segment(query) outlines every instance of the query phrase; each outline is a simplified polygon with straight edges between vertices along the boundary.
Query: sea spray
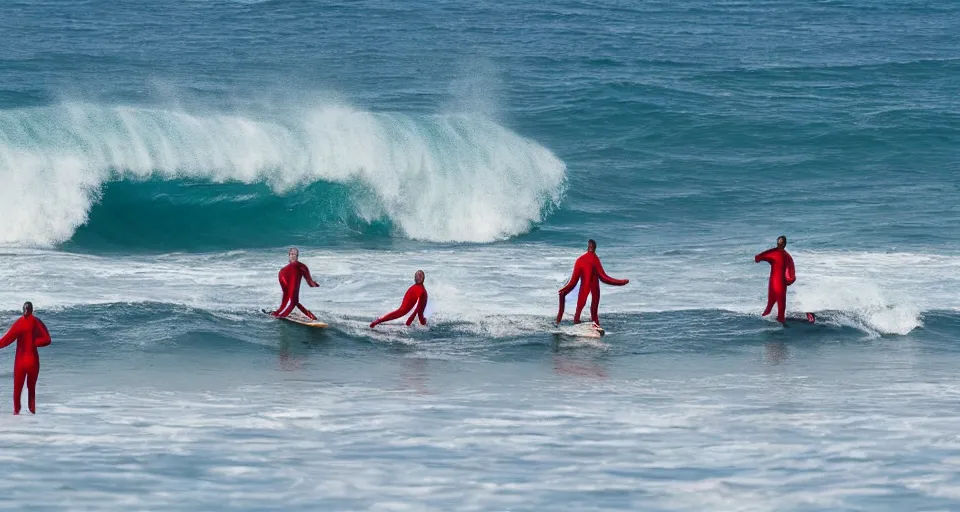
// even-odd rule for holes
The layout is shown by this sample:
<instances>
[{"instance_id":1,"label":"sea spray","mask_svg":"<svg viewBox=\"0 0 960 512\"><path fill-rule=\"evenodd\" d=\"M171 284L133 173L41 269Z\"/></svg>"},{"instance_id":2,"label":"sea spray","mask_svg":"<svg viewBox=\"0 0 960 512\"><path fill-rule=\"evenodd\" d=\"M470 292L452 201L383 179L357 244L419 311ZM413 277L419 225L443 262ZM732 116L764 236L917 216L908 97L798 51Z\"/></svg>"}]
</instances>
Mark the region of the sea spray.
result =
<instances>
[{"instance_id":1,"label":"sea spray","mask_svg":"<svg viewBox=\"0 0 960 512\"><path fill-rule=\"evenodd\" d=\"M0 111L0 178L4 183L0 197L0 244L20 246L49 246L68 240L87 217L106 183L121 180L193 180L216 183L266 183L275 194L284 194L317 183L348 184L361 193L353 193L355 215L364 223L388 218L399 235L415 239L443 242L489 242L525 233L562 200L566 181L566 165L547 149L479 115L414 115L369 112L331 103L307 109L298 115L203 115L164 109L68 103L54 106Z\"/></svg>"}]
</instances>

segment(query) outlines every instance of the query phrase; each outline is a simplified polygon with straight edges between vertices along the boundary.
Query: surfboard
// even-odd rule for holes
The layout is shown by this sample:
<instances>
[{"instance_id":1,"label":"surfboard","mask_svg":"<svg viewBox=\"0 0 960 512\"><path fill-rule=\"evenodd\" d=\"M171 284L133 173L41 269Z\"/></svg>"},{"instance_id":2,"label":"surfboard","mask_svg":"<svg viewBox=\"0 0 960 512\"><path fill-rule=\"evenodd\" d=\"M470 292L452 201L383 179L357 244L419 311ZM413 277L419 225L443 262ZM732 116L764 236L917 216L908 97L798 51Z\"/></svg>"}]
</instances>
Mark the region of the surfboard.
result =
<instances>
[{"instance_id":1,"label":"surfboard","mask_svg":"<svg viewBox=\"0 0 960 512\"><path fill-rule=\"evenodd\" d=\"M286 317L273 317L279 320L283 320L309 327L316 328L324 328L328 327L328 324L318 320L312 320L299 313L292 313ZM260 310L265 314L271 315L271 313L265 310Z\"/></svg>"},{"instance_id":2,"label":"surfboard","mask_svg":"<svg viewBox=\"0 0 960 512\"><path fill-rule=\"evenodd\" d=\"M817 318L815 314L811 312L806 312L804 317L797 317L787 316L785 319L788 324L816 324Z\"/></svg>"},{"instance_id":3,"label":"surfboard","mask_svg":"<svg viewBox=\"0 0 960 512\"><path fill-rule=\"evenodd\" d=\"M604 329L590 325L592 324L578 324L578 325L558 327L552 333L565 336L588 338L602 338L605 334Z\"/></svg>"}]
</instances>

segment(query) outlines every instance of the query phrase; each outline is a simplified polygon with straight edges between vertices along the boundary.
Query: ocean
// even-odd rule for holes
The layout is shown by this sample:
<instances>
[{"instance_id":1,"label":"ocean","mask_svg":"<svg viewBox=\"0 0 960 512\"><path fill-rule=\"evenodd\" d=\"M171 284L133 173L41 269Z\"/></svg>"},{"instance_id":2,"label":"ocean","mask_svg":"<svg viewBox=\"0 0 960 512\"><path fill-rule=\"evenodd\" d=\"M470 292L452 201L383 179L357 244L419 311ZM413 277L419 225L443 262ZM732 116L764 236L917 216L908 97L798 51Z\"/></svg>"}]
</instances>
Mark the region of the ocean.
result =
<instances>
[{"instance_id":1,"label":"ocean","mask_svg":"<svg viewBox=\"0 0 960 512\"><path fill-rule=\"evenodd\" d=\"M247 0L7 0L0 9L0 319L5 330L29 299L54 339L41 353L37 416L10 414L14 348L0 350L2 509L69 510L559 510L890 511L960 509L960 126L960 3L944 0L621 1L567 0L502 2ZM602 289L601 317L607 336L594 339L555 335L556 293L592 237L608 274L631 283ZM786 234L798 277L788 294L788 317L816 311L818 323L782 328L762 312L770 267L752 260ZM259 314L281 303L277 274L295 245L321 287L301 289L301 301L331 326L317 331ZM417 268L426 272L428 327L367 324L398 305Z\"/></svg>"}]
</instances>

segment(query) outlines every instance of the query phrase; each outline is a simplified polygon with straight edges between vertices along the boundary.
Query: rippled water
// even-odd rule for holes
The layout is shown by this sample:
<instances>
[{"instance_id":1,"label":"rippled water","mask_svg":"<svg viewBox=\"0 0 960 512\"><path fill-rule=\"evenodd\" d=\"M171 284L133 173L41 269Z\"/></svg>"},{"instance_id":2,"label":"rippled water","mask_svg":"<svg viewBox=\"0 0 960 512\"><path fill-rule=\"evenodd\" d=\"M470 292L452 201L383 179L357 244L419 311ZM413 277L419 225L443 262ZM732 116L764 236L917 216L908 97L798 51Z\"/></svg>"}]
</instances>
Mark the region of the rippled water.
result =
<instances>
[{"instance_id":1,"label":"rippled water","mask_svg":"<svg viewBox=\"0 0 960 512\"><path fill-rule=\"evenodd\" d=\"M190 510L949 510L959 508L956 397L960 196L959 7L948 1L678 2L559 1L543 3L224 1L11 1L0 12L0 312L0 325L10 325L24 300L32 300L54 339L42 352L37 416L0 415L6 476L0 486L10 508ZM588 238L595 238L607 273L632 281L625 288L604 287L601 316L608 334L598 341L553 333L556 293ZM788 314L818 313L819 322L782 328L758 315L765 301L767 268L751 260L780 234L788 235L799 281L790 288ZM317 332L258 315L279 301L276 273L294 244L322 286L303 290L302 301L331 326ZM397 305L417 268L427 274L429 328L366 325ZM13 349L0 351L0 367L11 380Z\"/></svg>"}]
</instances>

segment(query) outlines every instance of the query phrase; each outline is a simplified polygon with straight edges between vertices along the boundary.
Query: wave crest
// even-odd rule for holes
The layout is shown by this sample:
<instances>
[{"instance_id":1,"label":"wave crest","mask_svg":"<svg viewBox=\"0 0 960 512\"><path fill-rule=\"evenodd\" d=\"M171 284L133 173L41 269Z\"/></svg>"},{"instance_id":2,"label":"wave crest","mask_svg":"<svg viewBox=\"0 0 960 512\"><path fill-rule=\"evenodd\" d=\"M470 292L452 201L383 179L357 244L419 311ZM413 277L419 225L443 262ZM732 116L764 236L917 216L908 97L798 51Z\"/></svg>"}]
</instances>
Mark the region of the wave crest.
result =
<instances>
[{"instance_id":1,"label":"wave crest","mask_svg":"<svg viewBox=\"0 0 960 512\"><path fill-rule=\"evenodd\" d=\"M0 244L48 246L66 241L87 221L90 209L100 198L104 185L117 180L194 180L218 183L266 183L276 195L319 183L350 186L353 213L365 223L387 219L403 237L438 242L490 242L524 233L543 218L562 198L566 181L566 166L549 150L485 118L467 115L412 116L394 113L374 113L339 105L324 105L293 115L203 115L170 110L74 103L45 107L0 111L0 173L5 185L0 192Z\"/></svg>"}]
</instances>

